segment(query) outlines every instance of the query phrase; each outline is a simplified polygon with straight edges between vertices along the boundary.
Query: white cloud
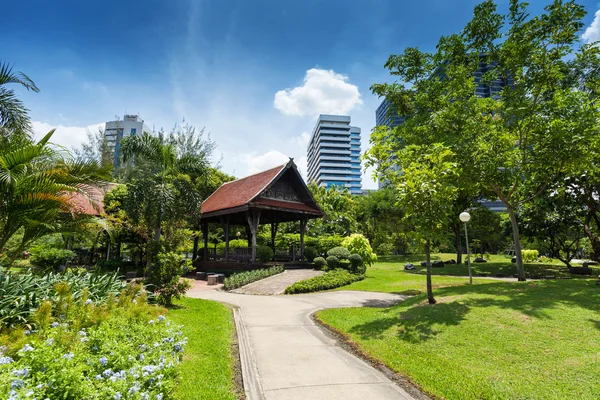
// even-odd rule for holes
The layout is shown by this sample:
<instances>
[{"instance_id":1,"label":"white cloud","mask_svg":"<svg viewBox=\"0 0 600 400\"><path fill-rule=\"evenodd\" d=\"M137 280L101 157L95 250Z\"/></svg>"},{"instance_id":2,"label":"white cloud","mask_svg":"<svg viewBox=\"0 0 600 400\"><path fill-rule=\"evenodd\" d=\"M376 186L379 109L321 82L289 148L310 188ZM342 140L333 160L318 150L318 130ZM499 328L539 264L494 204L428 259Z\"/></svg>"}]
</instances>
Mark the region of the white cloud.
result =
<instances>
[{"instance_id":1,"label":"white cloud","mask_svg":"<svg viewBox=\"0 0 600 400\"><path fill-rule=\"evenodd\" d=\"M358 105L362 104L362 100L357 86L352 84L348 83L348 77L334 72L333 70L326 70L314 68L307 71L304 80L303 86L299 86L292 89L287 89L279 91L275 94L274 105L281 112L286 115L301 116L315 116L321 113L345 114Z\"/></svg>"},{"instance_id":2,"label":"white cloud","mask_svg":"<svg viewBox=\"0 0 600 400\"><path fill-rule=\"evenodd\" d=\"M306 151L310 140L311 136L308 132L304 131L298 136L293 137L288 141L292 144L305 151Z\"/></svg>"},{"instance_id":3,"label":"white cloud","mask_svg":"<svg viewBox=\"0 0 600 400\"><path fill-rule=\"evenodd\" d=\"M36 139L40 139L52 129L57 129L50 140L50 142L63 146L69 149L80 148L82 143L87 140L87 131L94 133L100 128L104 128L104 123L95 124L87 126L74 126L52 125L45 122L33 121L32 126Z\"/></svg>"},{"instance_id":4,"label":"white cloud","mask_svg":"<svg viewBox=\"0 0 600 400\"><path fill-rule=\"evenodd\" d=\"M591 24L587 28L583 34L582 39L587 43L592 43L600 40L600 10L595 12L595 17Z\"/></svg>"},{"instance_id":5,"label":"white cloud","mask_svg":"<svg viewBox=\"0 0 600 400\"><path fill-rule=\"evenodd\" d=\"M243 163L247 166L249 174L257 173L286 163L289 161L289 157L282 153L278 151L274 150L269 151L260 155L255 152L248 154L242 155L241 159Z\"/></svg>"}]
</instances>

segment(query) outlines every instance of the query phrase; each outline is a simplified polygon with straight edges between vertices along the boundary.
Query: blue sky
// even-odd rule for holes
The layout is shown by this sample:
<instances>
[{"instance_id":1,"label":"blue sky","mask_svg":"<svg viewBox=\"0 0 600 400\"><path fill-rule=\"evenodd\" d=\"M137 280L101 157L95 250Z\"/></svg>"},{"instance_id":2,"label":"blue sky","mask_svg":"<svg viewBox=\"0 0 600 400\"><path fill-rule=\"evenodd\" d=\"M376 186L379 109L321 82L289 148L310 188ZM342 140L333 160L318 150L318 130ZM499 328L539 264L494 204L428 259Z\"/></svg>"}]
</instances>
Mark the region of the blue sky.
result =
<instances>
[{"instance_id":1,"label":"blue sky","mask_svg":"<svg viewBox=\"0 0 600 400\"><path fill-rule=\"evenodd\" d=\"M75 148L85 139L85 130L126 113L138 114L152 127L169 129L183 118L200 128L204 126L218 146L215 158L225 171L240 177L279 164L293 156L304 169L307 141L318 113L342 112L351 115L353 124L363 129L363 150L368 147L368 136L375 123L375 110L380 101L368 91L371 84L390 80L383 66L389 54L398 53L410 45L431 51L441 35L458 32L470 18L476 0L366 0L362 1L338 0L210 0L143 0L65 1L30 0L4 3L0 34L4 39L0 53L1 60L12 63L15 69L27 73L41 89L41 93L18 92L30 109L37 133L57 127L55 142ZM600 40L600 14L594 18L600 2L587 0L579 2L586 7L586 40ZM532 12L538 12L549 0L532 0ZM365 188L376 187L368 171L362 180ZM508 1L498 1L505 8Z\"/></svg>"}]
</instances>

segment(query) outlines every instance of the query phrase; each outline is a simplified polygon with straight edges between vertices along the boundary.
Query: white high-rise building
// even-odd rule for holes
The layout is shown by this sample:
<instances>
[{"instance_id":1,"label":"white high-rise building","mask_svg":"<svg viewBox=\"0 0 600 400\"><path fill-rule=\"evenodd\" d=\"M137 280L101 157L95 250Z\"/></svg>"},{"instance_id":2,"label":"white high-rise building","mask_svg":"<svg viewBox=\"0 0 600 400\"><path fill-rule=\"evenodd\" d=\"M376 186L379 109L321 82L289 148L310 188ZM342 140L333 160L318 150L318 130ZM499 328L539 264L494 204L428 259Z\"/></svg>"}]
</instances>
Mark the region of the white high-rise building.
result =
<instances>
[{"instance_id":1,"label":"white high-rise building","mask_svg":"<svg viewBox=\"0 0 600 400\"><path fill-rule=\"evenodd\" d=\"M105 136L107 143L109 149L114 156L114 163L115 169L119 166L120 158L120 142L123 137L140 134L144 132L152 132L151 130L138 115L124 115L123 120L109 121L105 123Z\"/></svg>"},{"instance_id":2,"label":"white high-rise building","mask_svg":"<svg viewBox=\"0 0 600 400\"><path fill-rule=\"evenodd\" d=\"M307 149L308 165L307 177L309 182L314 182L323 187L339 186L347 188L350 193L360 195L362 187L361 166L360 158L361 150L361 128L350 126L351 116L329 115L320 114Z\"/></svg>"}]
</instances>

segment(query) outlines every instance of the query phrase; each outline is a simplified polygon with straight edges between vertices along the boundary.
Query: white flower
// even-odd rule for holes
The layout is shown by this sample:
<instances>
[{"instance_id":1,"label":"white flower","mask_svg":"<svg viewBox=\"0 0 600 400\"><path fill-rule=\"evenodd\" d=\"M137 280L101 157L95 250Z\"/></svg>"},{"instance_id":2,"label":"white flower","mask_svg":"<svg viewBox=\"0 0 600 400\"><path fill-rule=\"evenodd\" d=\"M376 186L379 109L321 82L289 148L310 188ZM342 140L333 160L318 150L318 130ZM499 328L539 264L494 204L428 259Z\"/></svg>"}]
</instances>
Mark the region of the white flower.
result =
<instances>
[{"instance_id":1,"label":"white flower","mask_svg":"<svg viewBox=\"0 0 600 400\"><path fill-rule=\"evenodd\" d=\"M92 303L92 300L91 299L87 299L85 302L86 305L88 305Z\"/></svg>"},{"instance_id":2,"label":"white flower","mask_svg":"<svg viewBox=\"0 0 600 400\"><path fill-rule=\"evenodd\" d=\"M72 359L74 356L74 354L72 353L68 353L62 356L63 359L72 360Z\"/></svg>"},{"instance_id":3,"label":"white flower","mask_svg":"<svg viewBox=\"0 0 600 400\"><path fill-rule=\"evenodd\" d=\"M21 351L24 352L33 351L34 349L30 344L26 344Z\"/></svg>"},{"instance_id":4,"label":"white flower","mask_svg":"<svg viewBox=\"0 0 600 400\"><path fill-rule=\"evenodd\" d=\"M11 357L6 357L2 356L4 357L0 357L0 365L3 365L11 363L14 361Z\"/></svg>"}]
</instances>

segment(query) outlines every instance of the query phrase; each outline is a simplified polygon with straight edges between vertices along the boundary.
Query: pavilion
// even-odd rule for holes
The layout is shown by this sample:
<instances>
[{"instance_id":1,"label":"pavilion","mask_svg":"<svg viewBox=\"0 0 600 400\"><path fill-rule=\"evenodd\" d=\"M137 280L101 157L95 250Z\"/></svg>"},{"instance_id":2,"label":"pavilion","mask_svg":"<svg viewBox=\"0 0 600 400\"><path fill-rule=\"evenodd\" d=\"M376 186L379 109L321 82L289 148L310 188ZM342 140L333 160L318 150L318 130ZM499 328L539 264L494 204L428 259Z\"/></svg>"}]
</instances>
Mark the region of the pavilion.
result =
<instances>
[{"instance_id":1,"label":"pavilion","mask_svg":"<svg viewBox=\"0 0 600 400\"><path fill-rule=\"evenodd\" d=\"M292 158L286 164L240 179L223 184L202 203L201 225L204 241L204 249L202 259L194 263L201 267L209 262L208 241L208 233L209 223L218 223L223 225L225 238L225 252L223 262L227 264L233 261L229 246L231 226L243 226L247 228L249 243L247 257L240 257L236 254L235 260L242 259L251 263L256 263L256 235L260 224L271 224L271 246L275 251L275 238L279 222L300 221L300 258L304 259L304 239L306 224L309 219L320 218L325 215L316 202L298 171L297 167Z\"/></svg>"}]
</instances>

